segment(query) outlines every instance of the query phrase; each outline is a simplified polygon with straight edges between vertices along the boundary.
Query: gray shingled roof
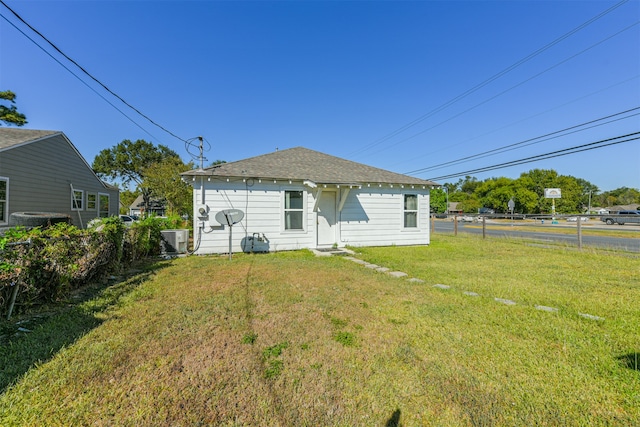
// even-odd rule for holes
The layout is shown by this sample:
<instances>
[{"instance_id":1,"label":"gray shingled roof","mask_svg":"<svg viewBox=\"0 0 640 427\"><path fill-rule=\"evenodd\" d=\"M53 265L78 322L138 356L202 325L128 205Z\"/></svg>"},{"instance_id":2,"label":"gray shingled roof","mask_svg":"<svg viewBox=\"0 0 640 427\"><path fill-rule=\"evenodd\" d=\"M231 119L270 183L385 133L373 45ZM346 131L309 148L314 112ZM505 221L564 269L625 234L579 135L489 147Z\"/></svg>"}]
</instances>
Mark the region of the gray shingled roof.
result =
<instances>
[{"instance_id":1,"label":"gray shingled roof","mask_svg":"<svg viewBox=\"0 0 640 427\"><path fill-rule=\"evenodd\" d=\"M19 145L31 142L47 136L54 135L60 133L59 131L22 129L1 127L0 128L0 151Z\"/></svg>"},{"instance_id":2,"label":"gray shingled roof","mask_svg":"<svg viewBox=\"0 0 640 427\"><path fill-rule=\"evenodd\" d=\"M189 171L182 174L184 176L204 176L255 178L286 180L307 180L322 184L355 184L372 183L420 185L439 185L433 182L412 177L369 166L301 147L296 147L246 159L214 166L209 168Z\"/></svg>"}]
</instances>

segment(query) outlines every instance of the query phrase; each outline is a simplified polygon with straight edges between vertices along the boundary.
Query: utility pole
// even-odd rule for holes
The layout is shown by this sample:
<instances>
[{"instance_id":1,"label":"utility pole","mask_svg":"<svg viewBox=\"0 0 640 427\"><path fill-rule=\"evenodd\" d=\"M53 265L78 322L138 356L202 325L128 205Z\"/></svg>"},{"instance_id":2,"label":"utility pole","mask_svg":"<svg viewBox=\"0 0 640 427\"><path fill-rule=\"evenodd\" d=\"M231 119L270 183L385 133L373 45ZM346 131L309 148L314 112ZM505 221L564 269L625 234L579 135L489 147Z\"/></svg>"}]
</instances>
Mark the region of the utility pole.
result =
<instances>
[{"instance_id":1,"label":"utility pole","mask_svg":"<svg viewBox=\"0 0 640 427\"><path fill-rule=\"evenodd\" d=\"M200 163L200 170L203 170L204 163L203 146L203 138L202 136L198 136L199 142L199 147L200 157L199 155Z\"/></svg>"}]
</instances>

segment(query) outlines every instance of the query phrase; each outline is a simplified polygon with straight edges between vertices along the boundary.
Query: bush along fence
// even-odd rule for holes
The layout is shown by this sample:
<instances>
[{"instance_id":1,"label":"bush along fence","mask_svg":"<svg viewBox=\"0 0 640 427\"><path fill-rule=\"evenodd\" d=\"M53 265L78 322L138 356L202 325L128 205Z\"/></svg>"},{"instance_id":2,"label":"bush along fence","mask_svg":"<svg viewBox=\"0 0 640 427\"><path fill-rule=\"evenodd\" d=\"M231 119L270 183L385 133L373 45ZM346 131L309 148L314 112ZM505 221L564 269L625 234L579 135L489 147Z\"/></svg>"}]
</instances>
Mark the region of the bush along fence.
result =
<instances>
[{"instance_id":1,"label":"bush along fence","mask_svg":"<svg viewBox=\"0 0 640 427\"><path fill-rule=\"evenodd\" d=\"M27 229L19 227L8 230L0 239L0 310L8 319L12 313L24 312L32 307L46 303L62 300L68 296L71 291L93 281L99 281L110 275L119 273L128 265L137 260L159 253L161 233L164 223L161 219L149 218L127 229L118 217L94 219L85 231L65 223L55 224L46 228Z\"/></svg>"}]
</instances>

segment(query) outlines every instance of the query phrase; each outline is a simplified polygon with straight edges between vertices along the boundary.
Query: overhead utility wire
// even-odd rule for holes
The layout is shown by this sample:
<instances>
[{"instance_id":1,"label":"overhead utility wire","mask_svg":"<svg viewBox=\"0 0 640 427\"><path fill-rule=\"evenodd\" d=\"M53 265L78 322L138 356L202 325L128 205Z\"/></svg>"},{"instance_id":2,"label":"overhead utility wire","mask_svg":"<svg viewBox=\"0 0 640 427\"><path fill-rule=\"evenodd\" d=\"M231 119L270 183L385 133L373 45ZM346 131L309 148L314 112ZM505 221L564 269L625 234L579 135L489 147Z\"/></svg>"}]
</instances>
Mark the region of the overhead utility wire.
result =
<instances>
[{"instance_id":1,"label":"overhead utility wire","mask_svg":"<svg viewBox=\"0 0 640 427\"><path fill-rule=\"evenodd\" d=\"M458 143L448 146L450 147L460 145L470 141L472 141L481 137L490 135L496 132L513 126L539 116L549 113L562 107L565 107L573 103L590 97L596 94L601 93L614 87L623 84L640 77L640 74L636 74L635 76L607 87L575 99L547 110L519 120L484 133L466 139ZM432 155L434 153L430 152L426 154L412 156L412 160L416 160L422 158ZM393 166L406 163L406 160L395 163Z\"/></svg>"},{"instance_id":2,"label":"overhead utility wire","mask_svg":"<svg viewBox=\"0 0 640 427\"><path fill-rule=\"evenodd\" d=\"M579 128L605 120L634 111L640 110L640 106L631 109L596 119L562 129L518 142L506 145L501 147L458 159L404 173L408 175L421 173L451 165L457 164L478 158L486 157L491 154L496 154L501 152L510 151L514 149L535 144L562 136L568 135L558 135L569 131L574 130L568 134L582 131L606 124L632 117L640 114L638 113L632 115L582 129L577 129ZM555 138L548 138L553 136Z\"/></svg>"},{"instance_id":3,"label":"overhead utility wire","mask_svg":"<svg viewBox=\"0 0 640 427\"><path fill-rule=\"evenodd\" d=\"M636 113L629 116L621 118L614 119L604 123L597 124L587 127L583 129L579 129L568 132L562 135L558 135L546 138L539 141L530 142L519 147L506 148L499 150L495 153L484 154L482 155L477 155L476 159L485 158L497 154L515 150L520 148L529 146L537 144L543 142L552 140L569 135L609 124L615 122L633 117L640 115L640 113ZM466 163L474 159L459 161L452 163L457 164ZM432 170L445 168L447 166L440 166L442 167L433 168Z\"/></svg>"},{"instance_id":4,"label":"overhead utility wire","mask_svg":"<svg viewBox=\"0 0 640 427\"><path fill-rule=\"evenodd\" d=\"M533 162L577 153L633 141L640 139L639 132L635 132L630 134L619 136L598 141L551 152L499 164L452 174L429 178L429 180L441 180L446 179L499 169ZM622 138L630 138L625 140L615 141Z\"/></svg>"},{"instance_id":5,"label":"overhead utility wire","mask_svg":"<svg viewBox=\"0 0 640 427\"><path fill-rule=\"evenodd\" d=\"M64 64L45 49L12 22L5 17L1 12L0 16L35 45L71 74L83 84L115 109L119 112L126 118L148 135L152 138L157 140L158 138L153 135L134 120L123 111L107 99L94 88L86 82Z\"/></svg>"},{"instance_id":6,"label":"overhead utility wire","mask_svg":"<svg viewBox=\"0 0 640 427\"><path fill-rule=\"evenodd\" d=\"M623 0L585 22L572 30L514 63L508 67L482 82L455 97L436 108L381 138L369 144L362 148L348 154L351 155L366 151L388 140L443 110L501 77L547 50L611 12L629 1L630 0Z\"/></svg>"},{"instance_id":7,"label":"overhead utility wire","mask_svg":"<svg viewBox=\"0 0 640 427\"><path fill-rule=\"evenodd\" d=\"M103 83L91 74L75 61L63 52L53 43L49 40L41 33L28 23L2 0L0 0L0 3L14 15L18 19L30 29L37 34L59 53L65 58L79 68L82 72L123 103L138 114L160 129L183 142L187 142L185 139L181 138L157 123L149 117L136 108L110 89ZM33 39L28 38L33 42L43 50L44 50L41 46L36 43ZM3 15L1 16L8 22L10 21ZM26 36L25 32L19 31L24 35ZM70 71L67 67L63 67L69 71ZM12 24L16 29L18 28ZM110 102L109 104L113 106ZM122 111L118 109L121 113Z\"/></svg>"},{"instance_id":8,"label":"overhead utility wire","mask_svg":"<svg viewBox=\"0 0 640 427\"><path fill-rule=\"evenodd\" d=\"M609 36L573 55L520 82L485 100L428 128L421 131L377 151L371 154L378 153L382 151L387 150L427 132L477 108L509 92L514 89L519 87L532 80L577 57L618 35L632 28L640 23L640 21L636 21L636 22ZM446 148L450 148L453 146L449 146Z\"/></svg>"}]
</instances>

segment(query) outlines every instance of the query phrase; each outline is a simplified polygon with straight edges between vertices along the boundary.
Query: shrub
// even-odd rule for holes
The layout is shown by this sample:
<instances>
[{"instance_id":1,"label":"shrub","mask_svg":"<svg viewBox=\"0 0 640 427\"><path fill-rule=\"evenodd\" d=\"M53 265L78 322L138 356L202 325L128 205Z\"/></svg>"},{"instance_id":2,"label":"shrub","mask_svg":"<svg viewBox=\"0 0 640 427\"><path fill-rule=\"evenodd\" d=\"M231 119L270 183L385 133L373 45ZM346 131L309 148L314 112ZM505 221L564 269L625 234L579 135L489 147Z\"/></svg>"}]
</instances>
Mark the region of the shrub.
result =
<instances>
[{"instance_id":1,"label":"shrub","mask_svg":"<svg viewBox=\"0 0 640 427\"><path fill-rule=\"evenodd\" d=\"M167 218L151 216L133 224L127 231L125 235L125 253L127 261L134 261L152 255L156 255L160 254L161 230L171 228L173 222Z\"/></svg>"},{"instance_id":2,"label":"shrub","mask_svg":"<svg viewBox=\"0 0 640 427\"><path fill-rule=\"evenodd\" d=\"M9 230L1 240L2 258L0 262L0 306L6 305L13 284L19 285L18 312L36 304L59 300L67 295L70 290L77 288L89 281L117 271L121 268L123 234L124 226L118 218L107 218L92 221L86 231L64 223L59 223L44 229L38 227L28 230L19 227Z\"/></svg>"},{"instance_id":3,"label":"shrub","mask_svg":"<svg viewBox=\"0 0 640 427\"><path fill-rule=\"evenodd\" d=\"M161 230L185 225L180 217L171 218L151 217L136 223L130 228L126 228L120 217L96 218L90 221L85 231L63 222L44 229L37 227L29 230L19 227L11 229L0 239L0 308L7 304L14 283L19 285L19 306L17 311L23 310L33 305L62 299L72 290L93 280L99 280L107 275L118 272L129 263L160 252Z\"/></svg>"}]
</instances>

